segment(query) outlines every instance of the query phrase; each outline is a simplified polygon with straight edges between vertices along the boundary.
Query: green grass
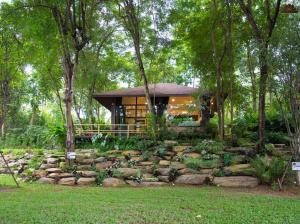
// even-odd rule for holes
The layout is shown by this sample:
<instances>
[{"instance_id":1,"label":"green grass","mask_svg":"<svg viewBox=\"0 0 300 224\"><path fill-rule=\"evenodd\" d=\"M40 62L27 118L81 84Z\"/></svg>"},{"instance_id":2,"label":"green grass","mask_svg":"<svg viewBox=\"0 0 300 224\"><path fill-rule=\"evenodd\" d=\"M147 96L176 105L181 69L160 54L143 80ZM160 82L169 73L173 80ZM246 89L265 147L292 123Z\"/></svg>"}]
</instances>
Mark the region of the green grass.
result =
<instances>
[{"instance_id":1,"label":"green grass","mask_svg":"<svg viewBox=\"0 0 300 224\"><path fill-rule=\"evenodd\" d=\"M124 224L129 223L139 224L144 223L149 223L153 224L160 223L180 224L185 223L189 224L196 223L240 223L244 224L249 223L256 223L260 224L265 223L300 223L300 201L299 197L291 198L267 195L257 195L214 187L176 187L154 188L127 188L75 187L64 187L55 185L22 184L20 189L14 188L10 177L1 175L0 178L0 224L31 223L102 223L100 224L120 223Z\"/></svg>"}]
</instances>

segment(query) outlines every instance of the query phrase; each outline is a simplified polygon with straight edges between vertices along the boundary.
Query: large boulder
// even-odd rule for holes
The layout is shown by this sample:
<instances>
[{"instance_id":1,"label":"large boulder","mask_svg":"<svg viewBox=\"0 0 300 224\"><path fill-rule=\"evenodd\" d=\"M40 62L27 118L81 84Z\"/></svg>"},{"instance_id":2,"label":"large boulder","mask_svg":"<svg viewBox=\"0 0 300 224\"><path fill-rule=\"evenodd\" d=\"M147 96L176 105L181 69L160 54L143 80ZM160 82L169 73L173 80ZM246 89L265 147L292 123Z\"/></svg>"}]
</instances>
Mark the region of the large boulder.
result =
<instances>
[{"instance_id":1,"label":"large boulder","mask_svg":"<svg viewBox=\"0 0 300 224\"><path fill-rule=\"evenodd\" d=\"M174 152L179 153L177 152L182 152L191 147L192 146L177 145L179 146L174 146L173 149Z\"/></svg>"},{"instance_id":2,"label":"large boulder","mask_svg":"<svg viewBox=\"0 0 300 224\"><path fill-rule=\"evenodd\" d=\"M179 175L192 174L200 174L200 171L189 168L183 168L185 169L180 169L178 172Z\"/></svg>"},{"instance_id":3,"label":"large boulder","mask_svg":"<svg viewBox=\"0 0 300 224\"><path fill-rule=\"evenodd\" d=\"M159 166L166 167L168 167L169 166L171 162L167 160L160 160L159 162Z\"/></svg>"},{"instance_id":4,"label":"large boulder","mask_svg":"<svg viewBox=\"0 0 300 224\"><path fill-rule=\"evenodd\" d=\"M123 180L115 178L108 178L104 179L102 184L103 184L104 187L118 187L125 186L126 184Z\"/></svg>"},{"instance_id":5,"label":"large boulder","mask_svg":"<svg viewBox=\"0 0 300 224\"><path fill-rule=\"evenodd\" d=\"M173 162L171 162L170 167L171 168L178 170L185 169L186 167L186 165L182 163L175 161Z\"/></svg>"},{"instance_id":6,"label":"large boulder","mask_svg":"<svg viewBox=\"0 0 300 224\"><path fill-rule=\"evenodd\" d=\"M224 167L224 172L226 176L253 176L255 173L255 169L250 166L252 165L248 164L236 164L238 165L227 166L229 167Z\"/></svg>"},{"instance_id":7,"label":"large boulder","mask_svg":"<svg viewBox=\"0 0 300 224\"><path fill-rule=\"evenodd\" d=\"M159 181L168 183L169 181L170 183L169 177L170 176L158 176Z\"/></svg>"},{"instance_id":8,"label":"large boulder","mask_svg":"<svg viewBox=\"0 0 300 224\"><path fill-rule=\"evenodd\" d=\"M41 164L40 169L44 169L45 170L51 168L55 168L58 166L55 164Z\"/></svg>"},{"instance_id":9,"label":"large boulder","mask_svg":"<svg viewBox=\"0 0 300 224\"><path fill-rule=\"evenodd\" d=\"M58 158L54 158L50 157L51 158L47 158L47 163L50 164L54 164L58 163L59 159L58 161Z\"/></svg>"},{"instance_id":10,"label":"large boulder","mask_svg":"<svg viewBox=\"0 0 300 224\"><path fill-rule=\"evenodd\" d=\"M159 168L154 171L155 175L169 176L170 172L171 172L171 168Z\"/></svg>"},{"instance_id":11,"label":"large boulder","mask_svg":"<svg viewBox=\"0 0 300 224\"><path fill-rule=\"evenodd\" d=\"M81 186L86 185L90 185L95 183L96 179L97 178L91 177L87 177L89 178L80 178L77 180L77 184Z\"/></svg>"},{"instance_id":12,"label":"large boulder","mask_svg":"<svg viewBox=\"0 0 300 224\"><path fill-rule=\"evenodd\" d=\"M139 173L139 170L138 169L128 168L119 168L117 169L116 170L116 171L119 175L120 173L120 176L124 178L128 178L137 177Z\"/></svg>"},{"instance_id":13,"label":"large boulder","mask_svg":"<svg viewBox=\"0 0 300 224\"><path fill-rule=\"evenodd\" d=\"M65 172L64 173L60 173L59 177L61 178L74 177L74 174Z\"/></svg>"},{"instance_id":14,"label":"large boulder","mask_svg":"<svg viewBox=\"0 0 300 224\"><path fill-rule=\"evenodd\" d=\"M43 184L54 184L55 183L55 179L51 178L44 177L40 178L37 182Z\"/></svg>"},{"instance_id":15,"label":"large boulder","mask_svg":"<svg viewBox=\"0 0 300 224\"><path fill-rule=\"evenodd\" d=\"M47 177L56 179L60 178L60 173L50 173Z\"/></svg>"},{"instance_id":16,"label":"large boulder","mask_svg":"<svg viewBox=\"0 0 300 224\"><path fill-rule=\"evenodd\" d=\"M209 177L206 175L194 174L190 174L188 175L184 175L180 176L176 179L175 184L192 185L199 185L204 184L206 180Z\"/></svg>"},{"instance_id":17,"label":"large boulder","mask_svg":"<svg viewBox=\"0 0 300 224\"><path fill-rule=\"evenodd\" d=\"M32 176L37 178L41 178L46 176L47 172L44 170L35 170L34 172L33 170Z\"/></svg>"},{"instance_id":18,"label":"large boulder","mask_svg":"<svg viewBox=\"0 0 300 224\"><path fill-rule=\"evenodd\" d=\"M101 170L106 169L112 166L113 162L112 164L112 161L105 161L107 162L96 163L95 166L97 170Z\"/></svg>"},{"instance_id":19,"label":"large boulder","mask_svg":"<svg viewBox=\"0 0 300 224\"><path fill-rule=\"evenodd\" d=\"M60 173L63 171L59 168L50 168L45 170L47 171L45 172L50 173Z\"/></svg>"},{"instance_id":20,"label":"large boulder","mask_svg":"<svg viewBox=\"0 0 300 224\"><path fill-rule=\"evenodd\" d=\"M168 183L162 182L144 182L144 181L140 183L139 183L135 181L127 180L129 181L126 181L130 186L135 187L160 187L168 185Z\"/></svg>"},{"instance_id":21,"label":"large boulder","mask_svg":"<svg viewBox=\"0 0 300 224\"><path fill-rule=\"evenodd\" d=\"M97 176L97 172L93 171L79 171L80 176L85 177L96 177Z\"/></svg>"},{"instance_id":22,"label":"large boulder","mask_svg":"<svg viewBox=\"0 0 300 224\"><path fill-rule=\"evenodd\" d=\"M225 187L247 187L251 188L252 187L256 187L259 183L258 179L254 177L244 176L233 176L229 177L215 177L213 180L213 184L218 186Z\"/></svg>"},{"instance_id":23,"label":"large boulder","mask_svg":"<svg viewBox=\"0 0 300 224\"><path fill-rule=\"evenodd\" d=\"M157 182L160 180L158 178L149 173L146 173L142 175L142 180L146 182Z\"/></svg>"},{"instance_id":24,"label":"large boulder","mask_svg":"<svg viewBox=\"0 0 300 224\"><path fill-rule=\"evenodd\" d=\"M190 152L192 153L187 153L183 154L183 156L189 158L193 158L197 159L201 158L201 154L200 153Z\"/></svg>"},{"instance_id":25,"label":"large boulder","mask_svg":"<svg viewBox=\"0 0 300 224\"><path fill-rule=\"evenodd\" d=\"M75 185L75 181L76 181L75 177L70 177L66 178L63 178L58 181L58 184L61 185L71 186Z\"/></svg>"},{"instance_id":26,"label":"large boulder","mask_svg":"<svg viewBox=\"0 0 300 224\"><path fill-rule=\"evenodd\" d=\"M141 152L136 150L127 150L123 152L122 151L122 155L127 156L137 156L141 154Z\"/></svg>"}]
</instances>

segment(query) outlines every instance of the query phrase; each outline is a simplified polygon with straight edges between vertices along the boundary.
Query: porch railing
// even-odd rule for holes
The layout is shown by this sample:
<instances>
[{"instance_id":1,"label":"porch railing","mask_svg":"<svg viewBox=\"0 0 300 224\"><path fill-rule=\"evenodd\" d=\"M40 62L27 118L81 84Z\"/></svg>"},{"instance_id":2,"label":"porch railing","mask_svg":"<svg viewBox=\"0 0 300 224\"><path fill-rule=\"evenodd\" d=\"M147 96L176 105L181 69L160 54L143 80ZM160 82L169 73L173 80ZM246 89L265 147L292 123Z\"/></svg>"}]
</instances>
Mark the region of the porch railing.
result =
<instances>
[{"instance_id":1,"label":"porch railing","mask_svg":"<svg viewBox=\"0 0 300 224\"><path fill-rule=\"evenodd\" d=\"M105 134L122 135L128 137L132 135L144 135L145 133L145 125L139 124L74 124L75 131L75 135L78 136L86 137L90 137L97 134Z\"/></svg>"}]
</instances>

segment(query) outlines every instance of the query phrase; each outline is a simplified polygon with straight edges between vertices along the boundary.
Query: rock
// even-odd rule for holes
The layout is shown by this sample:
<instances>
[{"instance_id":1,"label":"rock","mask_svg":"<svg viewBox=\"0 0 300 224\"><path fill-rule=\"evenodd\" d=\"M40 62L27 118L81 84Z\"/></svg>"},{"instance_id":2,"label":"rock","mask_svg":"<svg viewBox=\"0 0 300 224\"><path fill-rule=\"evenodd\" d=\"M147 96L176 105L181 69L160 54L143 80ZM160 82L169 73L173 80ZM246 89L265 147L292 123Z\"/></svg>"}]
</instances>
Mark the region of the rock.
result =
<instances>
[{"instance_id":1,"label":"rock","mask_svg":"<svg viewBox=\"0 0 300 224\"><path fill-rule=\"evenodd\" d=\"M45 170L35 170L34 172L33 170L32 176L37 178L41 178L46 176L46 174L47 174Z\"/></svg>"},{"instance_id":2,"label":"rock","mask_svg":"<svg viewBox=\"0 0 300 224\"><path fill-rule=\"evenodd\" d=\"M63 178L58 181L59 186L60 185L64 185L71 186L75 185L75 179L76 181L75 177L69 177L67 178Z\"/></svg>"},{"instance_id":3,"label":"rock","mask_svg":"<svg viewBox=\"0 0 300 224\"><path fill-rule=\"evenodd\" d=\"M77 168L77 170L81 171L82 170L88 170L92 168L92 166L90 165L78 165Z\"/></svg>"},{"instance_id":4,"label":"rock","mask_svg":"<svg viewBox=\"0 0 300 224\"><path fill-rule=\"evenodd\" d=\"M230 176L251 176L255 175L255 169L250 166L252 165L248 164L236 164L238 165L227 166L229 167L224 167L224 171L225 175Z\"/></svg>"},{"instance_id":5,"label":"rock","mask_svg":"<svg viewBox=\"0 0 300 224\"><path fill-rule=\"evenodd\" d=\"M98 174L94 171L79 171L79 174L83 177L96 177L97 175Z\"/></svg>"},{"instance_id":6,"label":"rock","mask_svg":"<svg viewBox=\"0 0 300 224\"><path fill-rule=\"evenodd\" d=\"M160 160L159 162L159 166L166 167L168 167L170 165L170 161L166 160Z\"/></svg>"},{"instance_id":7,"label":"rock","mask_svg":"<svg viewBox=\"0 0 300 224\"><path fill-rule=\"evenodd\" d=\"M180 146L175 146L173 147L173 151L176 152L176 153L185 151L187 148L190 148L190 146L186 146L178 145Z\"/></svg>"},{"instance_id":8,"label":"rock","mask_svg":"<svg viewBox=\"0 0 300 224\"><path fill-rule=\"evenodd\" d=\"M195 159L201 158L201 154L193 152L189 153L186 153L182 156L189 158L197 158Z\"/></svg>"},{"instance_id":9,"label":"rock","mask_svg":"<svg viewBox=\"0 0 300 224\"><path fill-rule=\"evenodd\" d=\"M253 154L255 150L251 148L245 147L233 147L229 148L226 148L225 151L228 152L242 154L249 155Z\"/></svg>"},{"instance_id":10,"label":"rock","mask_svg":"<svg viewBox=\"0 0 300 224\"><path fill-rule=\"evenodd\" d=\"M55 168L58 166L55 164L41 164L40 169L44 169L45 170L51 168Z\"/></svg>"},{"instance_id":11,"label":"rock","mask_svg":"<svg viewBox=\"0 0 300 224\"><path fill-rule=\"evenodd\" d=\"M143 161L145 162L140 162L140 165L143 166L152 166L153 164L153 162L149 161Z\"/></svg>"},{"instance_id":12,"label":"rock","mask_svg":"<svg viewBox=\"0 0 300 224\"><path fill-rule=\"evenodd\" d=\"M232 176L230 177L215 177L213 180L213 184L218 186L225 187L257 187L259 182L258 179L254 177L244 176Z\"/></svg>"},{"instance_id":13,"label":"rock","mask_svg":"<svg viewBox=\"0 0 300 224\"><path fill-rule=\"evenodd\" d=\"M210 175L214 173L214 169L201 169L200 172L200 174L209 174Z\"/></svg>"},{"instance_id":14,"label":"rock","mask_svg":"<svg viewBox=\"0 0 300 224\"><path fill-rule=\"evenodd\" d=\"M107 153L105 154L122 154L122 151L120 150L110 150L105 152Z\"/></svg>"},{"instance_id":15,"label":"rock","mask_svg":"<svg viewBox=\"0 0 300 224\"><path fill-rule=\"evenodd\" d=\"M87 178L80 178L77 180L77 184L81 186L86 185L90 185L95 183L96 179L97 178L91 177Z\"/></svg>"},{"instance_id":16,"label":"rock","mask_svg":"<svg viewBox=\"0 0 300 224\"><path fill-rule=\"evenodd\" d=\"M131 157L130 161L137 162L143 161L142 160L142 158L138 157Z\"/></svg>"},{"instance_id":17,"label":"rock","mask_svg":"<svg viewBox=\"0 0 300 224\"><path fill-rule=\"evenodd\" d=\"M168 148L170 148L178 144L178 142L177 141L169 140L165 140L164 142L164 146Z\"/></svg>"},{"instance_id":18,"label":"rock","mask_svg":"<svg viewBox=\"0 0 300 224\"><path fill-rule=\"evenodd\" d=\"M175 184L179 184L194 185L199 185L204 184L206 180L208 177L207 175L191 174L189 175L184 175L180 176L176 179Z\"/></svg>"},{"instance_id":19,"label":"rock","mask_svg":"<svg viewBox=\"0 0 300 224\"><path fill-rule=\"evenodd\" d=\"M51 178L44 177L40 178L37 182L43 184L54 184L55 183L55 179Z\"/></svg>"},{"instance_id":20,"label":"rock","mask_svg":"<svg viewBox=\"0 0 300 224\"><path fill-rule=\"evenodd\" d=\"M47 163L50 164L54 164L58 163L59 160L57 158L53 158L49 157L51 158L47 158Z\"/></svg>"},{"instance_id":21,"label":"rock","mask_svg":"<svg viewBox=\"0 0 300 224\"><path fill-rule=\"evenodd\" d=\"M171 157L175 155L175 153L171 151L165 151L164 154L164 156Z\"/></svg>"},{"instance_id":22,"label":"rock","mask_svg":"<svg viewBox=\"0 0 300 224\"><path fill-rule=\"evenodd\" d=\"M155 174L158 175L165 176L169 176L170 172L171 172L171 168L157 168L159 169L155 170Z\"/></svg>"},{"instance_id":23,"label":"rock","mask_svg":"<svg viewBox=\"0 0 300 224\"><path fill-rule=\"evenodd\" d=\"M163 182L143 182L139 183L135 181L126 181L130 186L135 187L160 187L168 185L167 183Z\"/></svg>"},{"instance_id":24,"label":"rock","mask_svg":"<svg viewBox=\"0 0 300 224\"><path fill-rule=\"evenodd\" d=\"M50 168L45 170L47 171L45 172L50 173L60 173L63 171L61 169L57 168Z\"/></svg>"},{"instance_id":25,"label":"rock","mask_svg":"<svg viewBox=\"0 0 300 224\"><path fill-rule=\"evenodd\" d=\"M106 178L102 181L104 182L102 183L104 187L118 187L126 185L126 184L123 180L115 178Z\"/></svg>"},{"instance_id":26,"label":"rock","mask_svg":"<svg viewBox=\"0 0 300 224\"><path fill-rule=\"evenodd\" d=\"M60 178L60 173L51 173L46 177L51 178L57 179Z\"/></svg>"},{"instance_id":27,"label":"rock","mask_svg":"<svg viewBox=\"0 0 300 224\"><path fill-rule=\"evenodd\" d=\"M59 177L61 178L74 177L74 174L70 173L60 173Z\"/></svg>"},{"instance_id":28,"label":"rock","mask_svg":"<svg viewBox=\"0 0 300 224\"><path fill-rule=\"evenodd\" d=\"M231 164L238 164L245 163L247 159L246 156L247 155L236 155L234 156L233 156L231 160Z\"/></svg>"},{"instance_id":29,"label":"rock","mask_svg":"<svg viewBox=\"0 0 300 224\"><path fill-rule=\"evenodd\" d=\"M110 161L105 161L107 162L96 163L95 167L96 167L97 170L101 170L106 169L112 166L113 163Z\"/></svg>"},{"instance_id":30,"label":"rock","mask_svg":"<svg viewBox=\"0 0 300 224\"><path fill-rule=\"evenodd\" d=\"M128 168L119 168L115 170L119 173L120 173L120 175L124 178L126 178L137 177L139 173L139 170L138 169Z\"/></svg>"},{"instance_id":31,"label":"rock","mask_svg":"<svg viewBox=\"0 0 300 224\"><path fill-rule=\"evenodd\" d=\"M186 165L182 163L178 162L171 162L170 167L170 168L174 168L174 169L178 170L186 168Z\"/></svg>"},{"instance_id":32,"label":"rock","mask_svg":"<svg viewBox=\"0 0 300 224\"><path fill-rule=\"evenodd\" d=\"M123 152L122 151L122 155L127 156L136 156L141 154L141 152L136 150L127 150Z\"/></svg>"},{"instance_id":33,"label":"rock","mask_svg":"<svg viewBox=\"0 0 300 224\"><path fill-rule=\"evenodd\" d=\"M189 174L200 174L200 172L196 170L189 168L185 168L178 171L179 176L180 175Z\"/></svg>"},{"instance_id":34,"label":"rock","mask_svg":"<svg viewBox=\"0 0 300 224\"><path fill-rule=\"evenodd\" d=\"M158 176L159 181L165 182L168 183L169 181L169 176Z\"/></svg>"},{"instance_id":35,"label":"rock","mask_svg":"<svg viewBox=\"0 0 300 224\"><path fill-rule=\"evenodd\" d=\"M83 159L79 161L75 160L80 164L87 165L93 164L94 163L94 159Z\"/></svg>"},{"instance_id":36,"label":"rock","mask_svg":"<svg viewBox=\"0 0 300 224\"><path fill-rule=\"evenodd\" d=\"M106 162L106 158L104 157L99 157L98 159L97 157L94 161L95 163L99 163Z\"/></svg>"},{"instance_id":37,"label":"rock","mask_svg":"<svg viewBox=\"0 0 300 224\"><path fill-rule=\"evenodd\" d=\"M28 161L24 159L20 159L19 161L18 159L18 164L21 165L27 165L28 163Z\"/></svg>"}]
</instances>

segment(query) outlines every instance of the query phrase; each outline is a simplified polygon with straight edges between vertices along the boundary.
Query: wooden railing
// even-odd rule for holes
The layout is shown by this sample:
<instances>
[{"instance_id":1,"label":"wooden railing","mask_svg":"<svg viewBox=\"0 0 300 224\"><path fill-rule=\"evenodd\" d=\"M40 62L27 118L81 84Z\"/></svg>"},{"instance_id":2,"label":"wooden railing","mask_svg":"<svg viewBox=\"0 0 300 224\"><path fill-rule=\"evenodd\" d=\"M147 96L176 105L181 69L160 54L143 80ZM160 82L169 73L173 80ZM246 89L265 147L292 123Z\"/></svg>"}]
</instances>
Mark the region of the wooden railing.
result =
<instances>
[{"instance_id":1,"label":"wooden railing","mask_svg":"<svg viewBox=\"0 0 300 224\"><path fill-rule=\"evenodd\" d=\"M145 133L145 125L137 124L74 124L75 131L75 135L77 136L86 137L90 137L97 134L104 134L123 135L127 137L128 137L132 135L144 135Z\"/></svg>"}]
</instances>

